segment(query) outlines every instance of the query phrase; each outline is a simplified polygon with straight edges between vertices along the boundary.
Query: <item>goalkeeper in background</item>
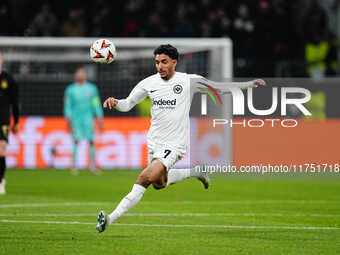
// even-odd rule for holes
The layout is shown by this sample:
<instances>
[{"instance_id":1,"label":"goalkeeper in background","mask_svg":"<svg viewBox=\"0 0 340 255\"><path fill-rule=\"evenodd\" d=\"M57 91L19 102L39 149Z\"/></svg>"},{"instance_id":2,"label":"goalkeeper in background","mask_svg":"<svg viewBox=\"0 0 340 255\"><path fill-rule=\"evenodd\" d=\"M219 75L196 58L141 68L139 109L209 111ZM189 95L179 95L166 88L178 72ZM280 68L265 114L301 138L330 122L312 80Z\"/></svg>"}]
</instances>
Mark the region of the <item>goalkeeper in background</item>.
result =
<instances>
[{"instance_id":1,"label":"goalkeeper in background","mask_svg":"<svg viewBox=\"0 0 340 255\"><path fill-rule=\"evenodd\" d=\"M66 88L64 98L64 115L68 122L68 126L71 132L74 143L73 148L73 165L72 172L77 174L77 160L78 142L81 140L85 140L89 141L90 147L90 170L95 173L97 173L95 162L94 130L94 118L97 117L99 130L103 130L103 112L97 87L93 84L86 81L87 77L85 69L83 67L76 69L74 77L75 81Z\"/></svg>"}]
</instances>

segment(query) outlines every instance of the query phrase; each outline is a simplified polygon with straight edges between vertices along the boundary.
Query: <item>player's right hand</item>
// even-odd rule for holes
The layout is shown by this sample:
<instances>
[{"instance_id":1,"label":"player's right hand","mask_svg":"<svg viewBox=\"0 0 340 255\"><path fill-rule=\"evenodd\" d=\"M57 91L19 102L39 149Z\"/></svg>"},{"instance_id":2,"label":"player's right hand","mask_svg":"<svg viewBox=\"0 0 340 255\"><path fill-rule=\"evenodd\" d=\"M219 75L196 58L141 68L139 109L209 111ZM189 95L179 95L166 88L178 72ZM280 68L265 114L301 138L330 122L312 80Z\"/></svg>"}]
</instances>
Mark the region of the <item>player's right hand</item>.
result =
<instances>
[{"instance_id":1,"label":"player's right hand","mask_svg":"<svg viewBox=\"0 0 340 255\"><path fill-rule=\"evenodd\" d=\"M118 100L112 97L107 98L104 102L103 105L104 108L110 107L108 108L111 109L117 105L118 104Z\"/></svg>"}]
</instances>

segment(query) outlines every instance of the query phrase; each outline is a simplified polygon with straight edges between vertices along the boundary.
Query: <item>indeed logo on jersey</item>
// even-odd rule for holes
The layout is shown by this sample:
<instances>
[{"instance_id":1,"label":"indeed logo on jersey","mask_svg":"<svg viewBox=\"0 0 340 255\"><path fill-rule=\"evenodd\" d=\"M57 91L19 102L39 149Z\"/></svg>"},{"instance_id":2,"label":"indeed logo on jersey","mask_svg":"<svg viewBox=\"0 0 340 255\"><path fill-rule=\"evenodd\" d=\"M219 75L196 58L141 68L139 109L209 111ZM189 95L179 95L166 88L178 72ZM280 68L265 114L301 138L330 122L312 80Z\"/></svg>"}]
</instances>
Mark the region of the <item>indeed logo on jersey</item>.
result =
<instances>
[{"instance_id":1,"label":"indeed logo on jersey","mask_svg":"<svg viewBox=\"0 0 340 255\"><path fill-rule=\"evenodd\" d=\"M165 100L163 99L155 100L156 99L152 100L152 105L161 106L175 106L176 104L176 99L170 100Z\"/></svg>"},{"instance_id":2,"label":"indeed logo on jersey","mask_svg":"<svg viewBox=\"0 0 340 255\"><path fill-rule=\"evenodd\" d=\"M171 99L173 100L167 99L169 100L161 99L157 99L159 100L153 99L152 101L152 105L153 107L157 107L159 109L165 109L172 110L176 108L177 101L176 100L178 99Z\"/></svg>"}]
</instances>

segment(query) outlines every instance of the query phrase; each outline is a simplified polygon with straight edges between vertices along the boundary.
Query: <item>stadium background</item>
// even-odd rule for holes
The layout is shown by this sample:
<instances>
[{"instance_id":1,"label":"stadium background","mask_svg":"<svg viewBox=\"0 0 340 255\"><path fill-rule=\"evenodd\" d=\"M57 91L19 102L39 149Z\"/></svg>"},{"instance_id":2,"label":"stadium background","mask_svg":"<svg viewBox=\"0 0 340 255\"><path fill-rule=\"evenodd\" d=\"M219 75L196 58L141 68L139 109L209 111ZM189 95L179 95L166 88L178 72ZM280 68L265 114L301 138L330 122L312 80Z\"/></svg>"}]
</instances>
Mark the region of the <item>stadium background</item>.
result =
<instances>
[{"instance_id":1,"label":"stadium background","mask_svg":"<svg viewBox=\"0 0 340 255\"><path fill-rule=\"evenodd\" d=\"M11 134L7 154L6 194L0 196L0 255L21 254L43 255L70 254L92 255L97 254L248 254L340 254L340 230L339 169L333 165L333 172L307 172L287 174L231 173L213 174L210 189L204 190L200 182L190 178L160 191L149 188L139 203L101 235L95 230L96 218L101 209L109 213L130 190L146 160L145 134L150 123L144 108L135 108L130 112L105 111L105 132L97 137L97 162L99 167L116 170L102 172L98 176L86 170L73 177L68 171L54 170L70 166L72 145L62 113L64 88L73 80L75 66L84 65L91 80L98 85L102 101L107 96L125 97L137 81L154 72L151 46L146 48L145 39L158 44L158 36L165 42L190 37L197 39L190 47L180 47L181 55L179 70L204 75L217 81L230 75L247 80L254 77L266 79L270 86L254 90L255 102L266 102L265 109L270 105L271 86L284 86L291 81L312 91L312 100L306 107L313 112L312 119L305 119L291 108L287 117L299 120L299 127L291 129L275 128L233 128L231 136L219 141L231 141L233 163L242 165L312 163L339 163L340 128L338 42L339 34L339 0L223 0L174 0L56 1L0 0L0 51L5 60L4 68L13 74L19 83L21 107L20 132L15 136ZM88 57L90 43L97 38L109 38L118 45L118 58L111 65L96 65ZM228 42L227 37L233 41L232 57L219 48L196 47L208 38ZM208 134L213 131L192 118L198 132L197 142L214 140ZM86 163L86 145L80 148L82 163ZM224 55L228 59L224 66L218 58ZM125 48L122 39L128 39L130 46ZM276 118L280 114L276 112L269 118ZM212 145L212 154L219 151ZM247 118L258 118L247 113Z\"/></svg>"},{"instance_id":2,"label":"stadium background","mask_svg":"<svg viewBox=\"0 0 340 255\"><path fill-rule=\"evenodd\" d=\"M251 129L235 128L233 134L233 161L236 165L266 162L272 163L307 162L316 159L330 163L339 162L335 148L339 140L337 132L339 125L340 109L337 97L340 91L337 78L339 73L338 58L338 11L339 2L330 0L318 1L299 0L295 1L271 0L243 1L239 2L229 1L218 2L209 0L193 1L148 1L138 0L106 2L106 1L85 2L81 1L30 1L0 1L0 36L18 36L22 39L33 37L91 37L96 38L105 37L136 38L136 44L139 37L182 38L186 37L203 38L231 38L233 42L233 58L232 65L234 77L310 77L312 82L309 89L313 91L315 100L311 106L317 114L313 114L314 121L305 122L300 131L296 131L288 142L280 129L277 133L264 129L260 136ZM18 48L2 47L6 57L5 68L14 75L20 86L21 112L23 116L20 127L20 133L16 136L11 135L8 150L8 167L24 167L29 168L53 166L61 169L71 165L71 141L62 116L63 95L65 87L72 82L74 67L85 64L89 73L89 79L98 85L101 99L114 95L118 98L126 97L136 83L154 71L152 59L144 57L133 60L126 58L107 66L98 66L93 63L81 61L66 62L49 60L37 62L29 59L21 60L20 55L12 54ZM99 166L105 168L139 168L146 164L145 143L134 146L132 139L144 139L149 122L142 109L135 108L129 112L105 111L105 133L97 136L98 150L97 161ZM209 76L211 67L218 64L209 62L209 51L186 52L181 55L182 65L179 70ZM86 145L78 152L82 155L80 164L86 164ZM24 51L41 56L45 52L27 47ZM263 101L268 94L256 95L256 100ZM321 138L314 135L321 130L328 130ZM62 51L73 53L74 49L63 48ZM320 148L327 148L324 155L320 154ZM253 140L253 147L249 145L249 139ZM56 154L51 153L56 147ZM301 118L292 113L293 117ZM119 123L126 123L123 127Z\"/></svg>"}]
</instances>

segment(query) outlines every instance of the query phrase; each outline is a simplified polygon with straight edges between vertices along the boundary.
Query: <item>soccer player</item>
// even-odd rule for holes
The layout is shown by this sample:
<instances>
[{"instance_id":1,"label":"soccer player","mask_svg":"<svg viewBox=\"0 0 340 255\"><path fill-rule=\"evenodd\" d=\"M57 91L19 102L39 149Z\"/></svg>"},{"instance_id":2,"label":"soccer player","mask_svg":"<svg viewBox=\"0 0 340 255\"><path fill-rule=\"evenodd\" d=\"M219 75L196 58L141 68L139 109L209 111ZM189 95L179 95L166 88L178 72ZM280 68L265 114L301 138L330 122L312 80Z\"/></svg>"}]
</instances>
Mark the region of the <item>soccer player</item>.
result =
<instances>
[{"instance_id":1,"label":"soccer player","mask_svg":"<svg viewBox=\"0 0 340 255\"><path fill-rule=\"evenodd\" d=\"M158 73L148 77L137 84L126 99L118 100L112 97L106 99L103 105L106 108L114 108L120 111L128 111L148 96L152 100L151 115L151 126L147 136L148 154L148 165L139 176L130 193L124 197L113 212L108 215L103 211L99 212L96 228L98 232L102 232L110 225L135 205L139 202L147 188L152 184L155 189L161 189L190 177L196 178L202 182L205 188L209 187L210 180L208 174L192 169L173 169L172 166L184 156L188 142L189 124L189 112L192 98L194 94L207 85L211 87L203 77L198 75L175 72L175 68L178 60L178 53L177 49L170 45L161 45L154 50L155 63ZM264 80L255 80L250 82L238 83L233 82L224 84L224 88L219 88L223 92L229 92L228 87L236 86L241 88L254 87L265 84Z\"/></svg>"},{"instance_id":2,"label":"soccer player","mask_svg":"<svg viewBox=\"0 0 340 255\"><path fill-rule=\"evenodd\" d=\"M14 119L14 124L11 129L14 134L18 131L19 112L18 99L18 88L17 84L11 75L3 71L3 60L0 55L0 195L6 194L5 185L6 183L4 178L5 174L6 166L6 157L5 159L6 151L6 146L8 141L8 137L10 129L10 111L11 109Z\"/></svg>"},{"instance_id":3,"label":"soccer player","mask_svg":"<svg viewBox=\"0 0 340 255\"><path fill-rule=\"evenodd\" d=\"M81 67L76 70L74 76L75 82L67 87L64 98L64 114L68 122L68 126L72 133L73 143L73 164L72 173L77 174L77 168L76 164L77 160L78 142L81 140L85 140L89 141L90 147L90 170L94 173L99 173L96 169L95 162L94 130L94 118L97 117L99 130L103 130L103 112L97 87L93 84L86 81L87 77L85 69Z\"/></svg>"}]
</instances>

